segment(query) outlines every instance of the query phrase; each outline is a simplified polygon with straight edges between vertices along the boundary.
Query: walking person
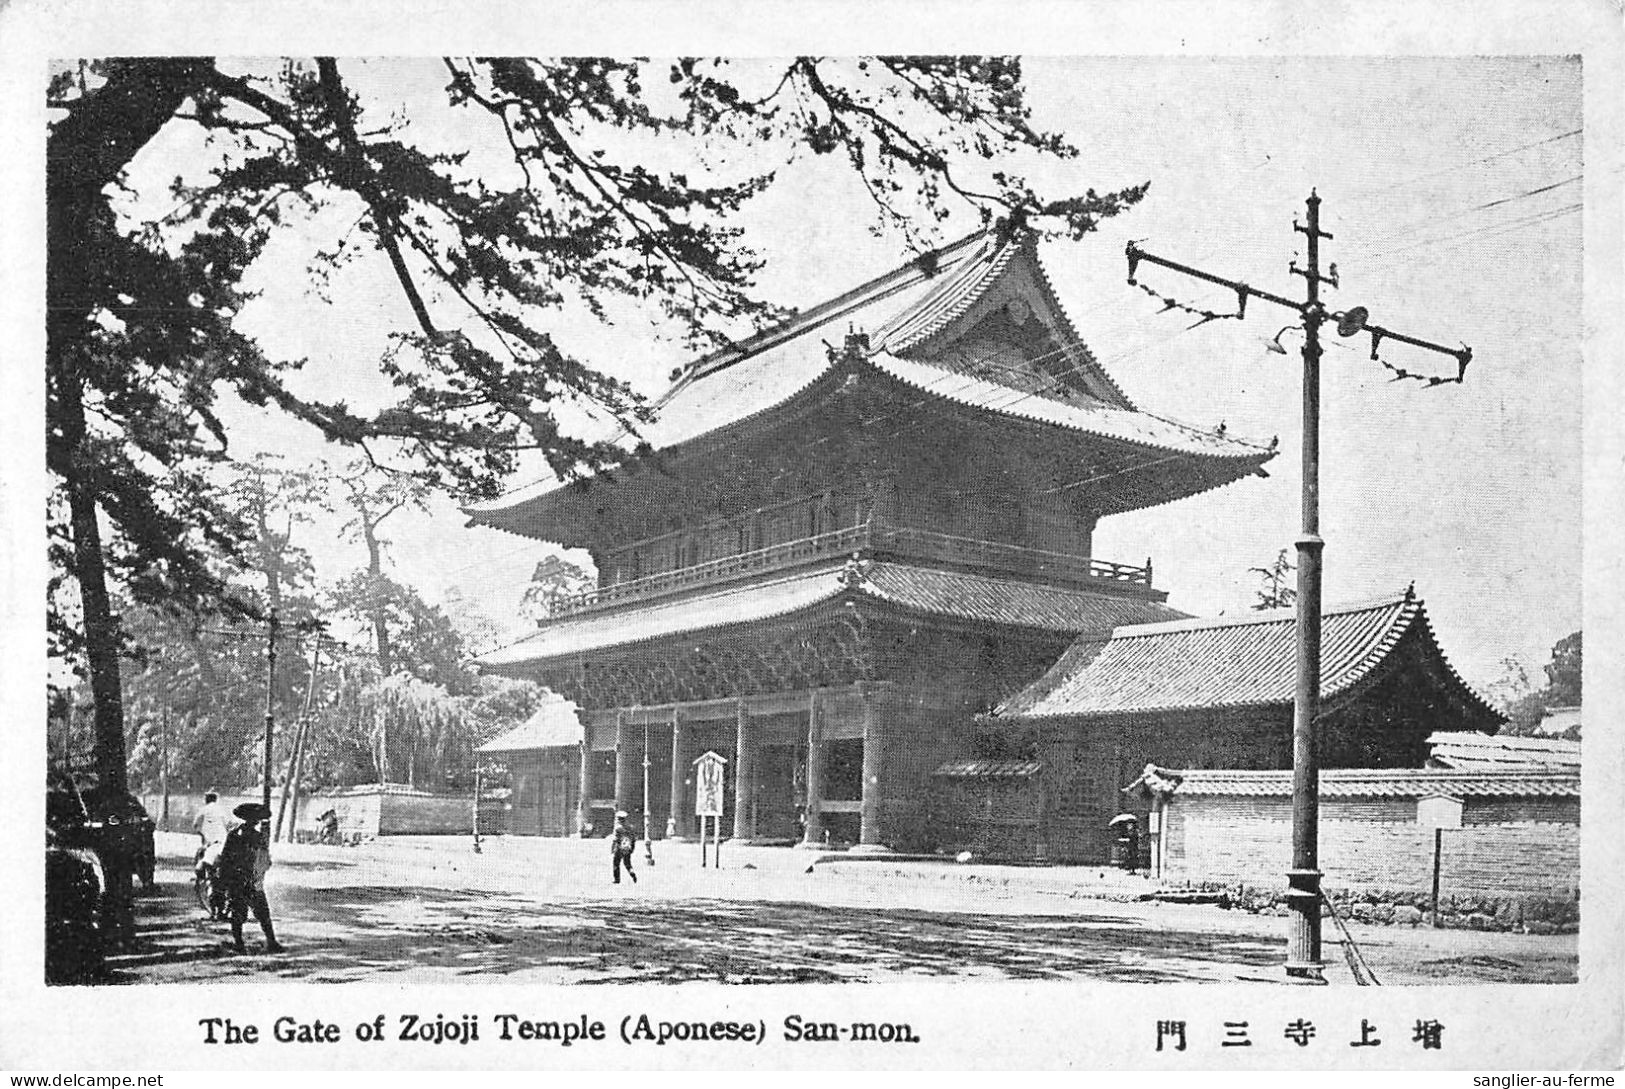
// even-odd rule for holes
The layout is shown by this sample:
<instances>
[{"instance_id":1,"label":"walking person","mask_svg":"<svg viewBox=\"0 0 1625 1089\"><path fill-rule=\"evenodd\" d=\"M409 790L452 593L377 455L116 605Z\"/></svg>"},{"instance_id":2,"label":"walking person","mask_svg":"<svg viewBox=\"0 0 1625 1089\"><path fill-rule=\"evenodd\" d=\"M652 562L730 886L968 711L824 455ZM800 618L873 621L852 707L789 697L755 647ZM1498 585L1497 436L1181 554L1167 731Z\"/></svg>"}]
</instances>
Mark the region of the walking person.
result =
<instances>
[{"instance_id":1,"label":"walking person","mask_svg":"<svg viewBox=\"0 0 1625 1089\"><path fill-rule=\"evenodd\" d=\"M638 836L628 824L628 815L624 810L616 813L611 837L612 853L612 874L614 883L620 883L620 873L623 866L634 884L639 881L631 863Z\"/></svg>"},{"instance_id":2,"label":"walking person","mask_svg":"<svg viewBox=\"0 0 1625 1089\"><path fill-rule=\"evenodd\" d=\"M269 808L259 803L245 803L233 809L233 815L244 822L228 834L220 855L218 876L226 891L234 953L246 952L242 928L251 910L266 937L266 953L281 953L285 949L276 939L264 887L265 877L271 863L267 825L271 815Z\"/></svg>"}]
</instances>

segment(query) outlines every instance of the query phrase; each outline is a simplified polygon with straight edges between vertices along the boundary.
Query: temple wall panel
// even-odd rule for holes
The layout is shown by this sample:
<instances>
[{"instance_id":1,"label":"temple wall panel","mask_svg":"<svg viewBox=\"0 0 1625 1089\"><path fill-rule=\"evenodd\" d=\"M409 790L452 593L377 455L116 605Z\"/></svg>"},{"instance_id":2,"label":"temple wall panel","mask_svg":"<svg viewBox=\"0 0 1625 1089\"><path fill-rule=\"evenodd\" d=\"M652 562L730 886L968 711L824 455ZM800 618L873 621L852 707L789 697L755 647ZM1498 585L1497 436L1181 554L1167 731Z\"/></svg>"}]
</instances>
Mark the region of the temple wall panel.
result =
<instances>
[{"instance_id":1,"label":"temple wall panel","mask_svg":"<svg viewBox=\"0 0 1625 1089\"><path fill-rule=\"evenodd\" d=\"M973 717L977 701L976 693L950 690L940 686L932 688L895 687L879 698L873 710L876 728L884 734L884 770L879 801L879 819L886 844L902 850L929 850L937 844L941 830L934 828L931 807L932 772L945 761L966 756L974 734Z\"/></svg>"},{"instance_id":2,"label":"temple wall panel","mask_svg":"<svg viewBox=\"0 0 1625 1089\"><path fill-rule=\"evenodd\" d=\"M607 711L590 712L591 718L586 727L588 733L590 748L595 751L613 751L617 743L617 727L614 709Z\"/></svg>"}]
</instances>

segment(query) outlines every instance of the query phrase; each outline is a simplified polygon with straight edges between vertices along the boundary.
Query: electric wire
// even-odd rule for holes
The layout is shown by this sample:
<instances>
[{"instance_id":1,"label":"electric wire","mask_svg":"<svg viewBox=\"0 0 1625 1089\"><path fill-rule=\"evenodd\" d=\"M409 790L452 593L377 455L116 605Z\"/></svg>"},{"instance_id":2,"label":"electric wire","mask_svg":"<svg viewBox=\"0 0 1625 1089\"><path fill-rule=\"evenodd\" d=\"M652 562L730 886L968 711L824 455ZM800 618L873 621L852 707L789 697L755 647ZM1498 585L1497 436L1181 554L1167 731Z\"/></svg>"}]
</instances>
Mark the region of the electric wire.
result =
<instances>
[{"instance_id":1,"label":"electric wire","mask_svg":"<svg viewBox=\"0 0 1625 1089\"><path fill-rule=\"evenodd\" d=\"M1537 139L1491 154L1462 161L1443 167L1412 175L1381 185L1359 190L1339 198L1342 205L1347 206L1366 202L1376 195L1437 177L1456 174L1466 169L1512 156L1524 151L1582 135L1584 129L1577 128L1554 135Z\"/></svg>"},{"instance_id":2,"label":"electric wire","mask_svg":"<svg viewBox=\"0 0 1625 1089\"><path fill-rule=\"evenodd\" d=\"M1372 250L1414 235L1418 230L1525 199L1551 192L1582 180L1582 175L1575 175L1558 181L1451 212L1435 215L1406 224L1387 235L1368 240L1356 240L1345 244L1344 251L1356 255L1363 250Z\"/></svg>"}]
</instances>

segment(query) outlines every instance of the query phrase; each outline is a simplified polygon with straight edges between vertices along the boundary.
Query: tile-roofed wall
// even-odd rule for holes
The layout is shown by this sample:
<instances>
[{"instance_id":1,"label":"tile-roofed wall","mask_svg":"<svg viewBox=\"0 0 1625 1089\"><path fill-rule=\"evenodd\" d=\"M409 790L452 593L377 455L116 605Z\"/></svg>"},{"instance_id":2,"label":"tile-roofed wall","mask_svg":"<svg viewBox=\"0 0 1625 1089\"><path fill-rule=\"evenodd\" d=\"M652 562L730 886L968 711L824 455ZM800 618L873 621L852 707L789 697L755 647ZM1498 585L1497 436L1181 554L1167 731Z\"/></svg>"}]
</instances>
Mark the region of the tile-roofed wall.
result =
<instances>
[{"instance_id":1,"label":"tile-roofed wall","mask_svg":"<svg viewBox=\"0 0 1625 1089\"><path fill-rule=\"evenodd\" d=\"M1493 797L1579 797L1580 779L1578 770L1520 768L1497 770L1388 769L1324 769L1319 773L1320 796L1330 798L1421 798L1435 795ZM1292 771L1191 770L1178 773L1182 778L1176 794L1289 797L1292 791Z\"/></svg>"}]
</instances>

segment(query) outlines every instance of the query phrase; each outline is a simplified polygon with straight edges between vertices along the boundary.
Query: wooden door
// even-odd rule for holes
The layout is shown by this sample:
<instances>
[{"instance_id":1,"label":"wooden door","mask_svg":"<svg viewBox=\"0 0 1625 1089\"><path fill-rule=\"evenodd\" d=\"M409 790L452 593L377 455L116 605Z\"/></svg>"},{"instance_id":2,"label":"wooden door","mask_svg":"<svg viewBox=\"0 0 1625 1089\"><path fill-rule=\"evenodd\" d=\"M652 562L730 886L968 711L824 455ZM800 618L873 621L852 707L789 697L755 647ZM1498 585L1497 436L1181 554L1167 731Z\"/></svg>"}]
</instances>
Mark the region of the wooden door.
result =
<instances>
[{"instance_id":1,"label":"wooden door","mask_svg":"<svg viewBox=\"0 0 1625 1089\"><path fill-rule=\"evenodd\" d=\"M541 793L541 834L549 836L563 836L569 833L569 815L568 778L560 774L543 777Z\"/></svg>"}]
</instances>

